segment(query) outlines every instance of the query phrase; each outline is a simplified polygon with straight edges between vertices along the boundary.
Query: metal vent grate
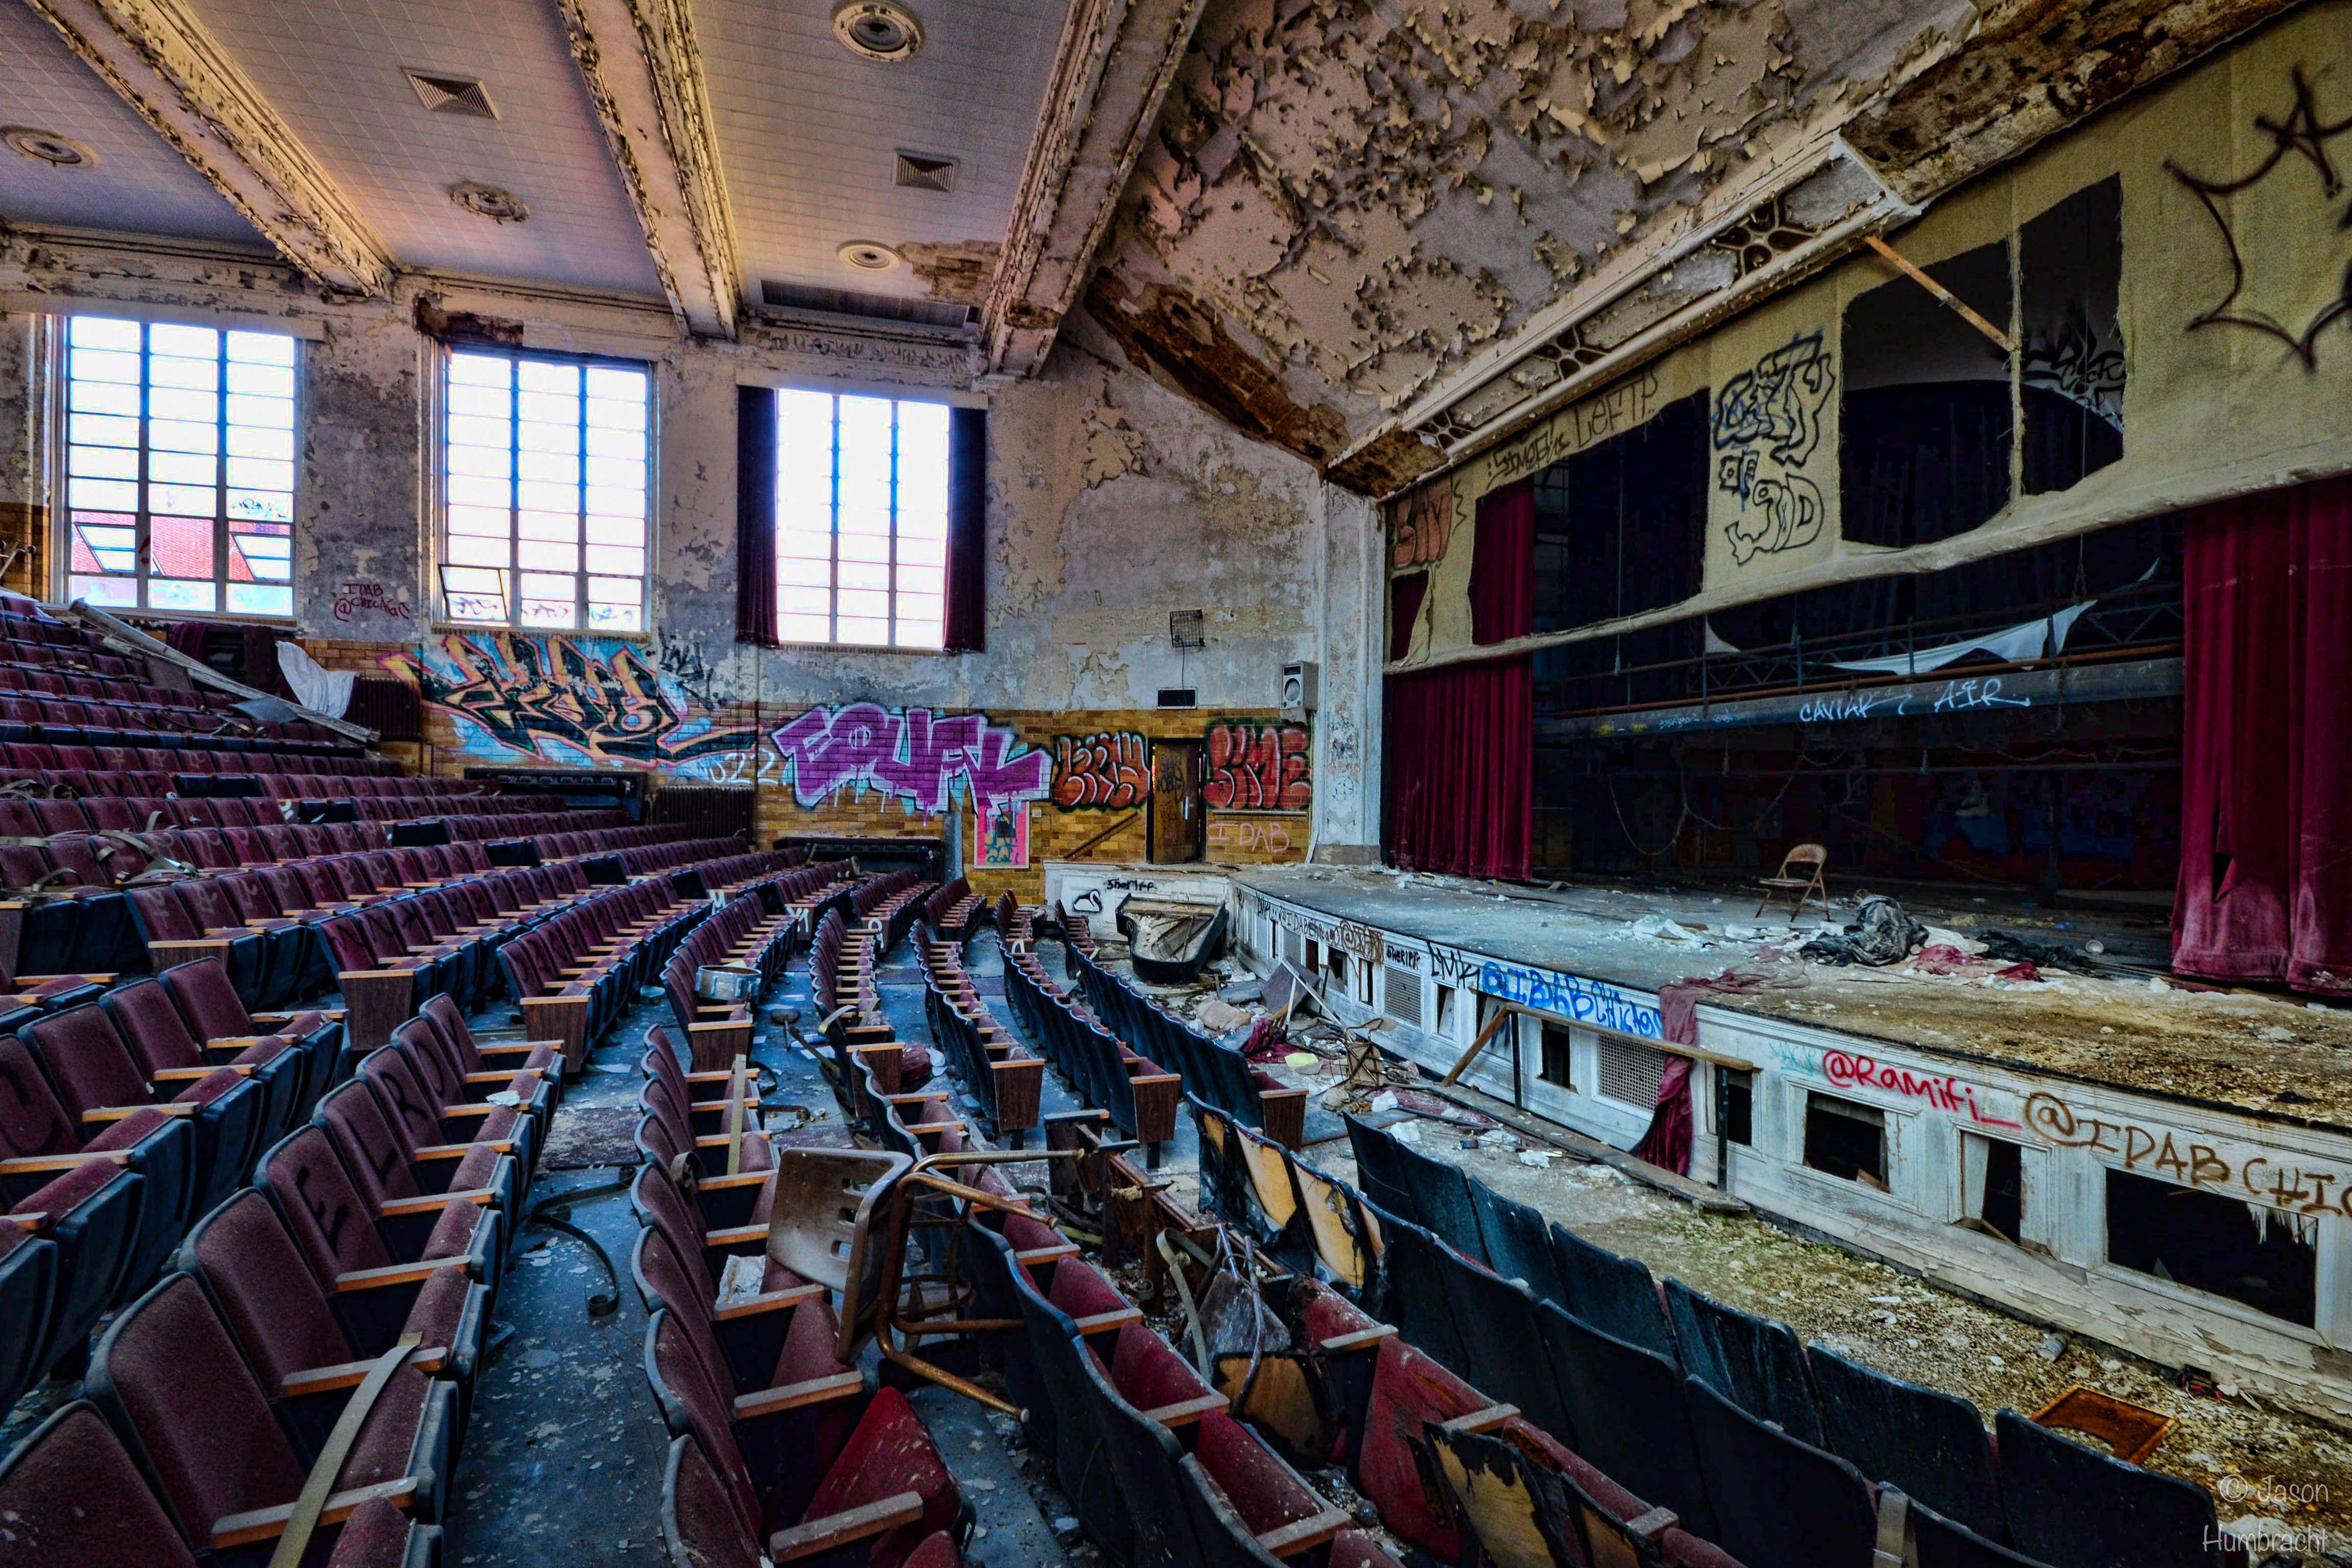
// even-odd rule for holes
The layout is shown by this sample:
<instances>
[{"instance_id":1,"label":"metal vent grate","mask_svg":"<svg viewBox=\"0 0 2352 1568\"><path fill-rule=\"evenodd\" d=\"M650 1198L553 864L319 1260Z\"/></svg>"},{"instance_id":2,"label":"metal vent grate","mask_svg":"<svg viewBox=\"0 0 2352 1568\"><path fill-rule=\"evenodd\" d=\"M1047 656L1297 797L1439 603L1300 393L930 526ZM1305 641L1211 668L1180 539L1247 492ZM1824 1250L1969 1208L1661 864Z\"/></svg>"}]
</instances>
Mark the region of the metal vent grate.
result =
<instances>
[{"instance_id":1,"label":"metal vent grate","mask_svg":"<svg viewBox=\"0 0 2352 1568\"><path fill-rule=\"evenodd\" d=\"M1604 1035L1599 1037L1598 1088L1602 1096L1646 1110L1654 1107L1664 1068L1665 1055L1651 1047Z\"/></svg>"},{"instance_id":2,"label":"metal vent grate","mask_svg":"<svg viewBox=\"0 0 2352 1568\"><path fill-rule=\"evenodd\" d=\"M772 308L891 321L934 328L963 328L974 318L974 308L964 305L767 279L761 282L761 303Z\"/></svg>"},{"instance_id":3,"label":"metal vent grate","mask_svg":"<svg viewBox=\"0 0 2352 1568\"><path fill-rule=\"evenodd\" d=\"M1418 1029L1423 1023L1422 979L1418 973L1395 966L1387 966L1384 971L1383 1012L1399 1022Z\"/></svg>"},{"instance_id":4,"label":"metal vent grate","mask_svg":"<svg viewBox=\"0 0 2352 1568\"><path fill-rule=\"evenodd\" d=\"M949 193L955 190L958 166L955 159L898 150L895 163L895 184L899 186Z\"/></svg>"},{"instance_id":5,"label":"metal vent grate","mask_svg":"<svg viewBox=\"0 0 2352 1568\"><path fill-rule=\"evenodd\" d=\"M496 121L500 117L483 83L478 79L411 70L404 73L424 106L431 112L475 117Z\"/></svg>"}]
</instances>

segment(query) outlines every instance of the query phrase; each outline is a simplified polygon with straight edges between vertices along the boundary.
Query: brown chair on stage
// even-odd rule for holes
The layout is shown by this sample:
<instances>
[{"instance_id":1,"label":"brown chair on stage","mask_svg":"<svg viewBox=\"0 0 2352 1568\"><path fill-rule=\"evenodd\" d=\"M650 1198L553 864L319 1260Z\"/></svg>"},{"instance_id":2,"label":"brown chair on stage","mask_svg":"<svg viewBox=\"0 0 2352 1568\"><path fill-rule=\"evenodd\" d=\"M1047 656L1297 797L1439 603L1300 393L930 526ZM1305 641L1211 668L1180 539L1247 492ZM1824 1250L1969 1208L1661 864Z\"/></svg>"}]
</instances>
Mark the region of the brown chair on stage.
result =
<instances>
[{"instance_id":1,"label":"brown chair on stage","mask_svg":"<svg viewBox=\"0 0 2352 1568\"><path fill-rule=\"evenodd\" d=\"M1808 902L1818 897L1825 915L1830 908L1823 875L1827 856L1826 848L1819 843L1803 843L1788 849L1777 875L1759 879L1766 893L1756 912L1759 916L1774 905L1792 896L1791 921L1800 916Z\"/></svg>"}]
</instances>

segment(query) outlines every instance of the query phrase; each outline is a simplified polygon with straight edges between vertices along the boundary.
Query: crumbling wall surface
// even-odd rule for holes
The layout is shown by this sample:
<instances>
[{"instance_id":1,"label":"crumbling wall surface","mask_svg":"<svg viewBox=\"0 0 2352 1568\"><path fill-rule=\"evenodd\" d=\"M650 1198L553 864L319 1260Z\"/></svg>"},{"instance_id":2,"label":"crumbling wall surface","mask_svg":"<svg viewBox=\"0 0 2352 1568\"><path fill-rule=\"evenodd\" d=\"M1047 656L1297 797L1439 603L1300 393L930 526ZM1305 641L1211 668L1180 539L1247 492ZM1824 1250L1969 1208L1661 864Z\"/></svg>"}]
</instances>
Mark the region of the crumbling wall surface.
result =
<instances>
[{"instance_id":1,"label":"crumbling wall surface","mask_svg":"<svg viewBox=\"0 0 2352 1568\"><path fill-rule=\"evenodd\" d=\"M410 640L429 617L423 581L428 552L421 520L425 514L421 342L412 324L387 311L342 310L331 318L326 340L307 345L301 389L295 541L296 619L304 635L329 638Z\"/></svg>"},{"instance_id":2,"label":"crumbling wall surface","mask_svg":"<svg viewBox=\"0 0 2352 1568\"><path fill-rule=\"evenodd\" d=\"M1244 426L1318 461L1327 460L1334 422L1353 441L1475 352L1569 291L1602 258L1645 237L1727 181L1743 181L1800 151L1953 46L1975 20L1968 0L1222 0L1205 16L1127 195L1128 209L1089 299L1130 355L1178 387L1234 382L1236 347L1303 415Z\"/></svg>"}]
</instances>

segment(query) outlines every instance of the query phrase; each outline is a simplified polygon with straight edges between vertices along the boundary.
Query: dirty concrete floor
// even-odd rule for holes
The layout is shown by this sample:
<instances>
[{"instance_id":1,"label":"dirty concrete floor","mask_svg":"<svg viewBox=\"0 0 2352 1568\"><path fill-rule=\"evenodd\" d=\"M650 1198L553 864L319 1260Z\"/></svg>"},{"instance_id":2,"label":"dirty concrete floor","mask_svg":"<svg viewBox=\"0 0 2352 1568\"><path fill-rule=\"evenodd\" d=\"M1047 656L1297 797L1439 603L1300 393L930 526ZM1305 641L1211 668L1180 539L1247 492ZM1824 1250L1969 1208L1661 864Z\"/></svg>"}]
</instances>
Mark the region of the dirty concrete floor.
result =
<instances>
[{"instance_id":1,"label":"dirty concrete floor","mask_svg":"<svg viewBox=\"0 0 2352 1568\"><path fill-rule=\"evenodd\" d=\"M1529 1205L1601 1247L1643 1260L1656 1275L1675 1277L1717 1300L1790 1325L1803 1342L1817 1342L1884 1373L1967 1398L1988 1420L2002 1406L2031 1415L2072 1384L2083 1384L2173 1416L2176 1424L2144 1465L2216 1489L2218 1516L2225 1522L2251 1514L2290 1521L2296 1530L2325 1533L2332 1551L2352 1559L2352 1435L2293 1414L2266 1410L2248 1399L2194 1394L2176 1388L2160 1369L2091 1341L2057 1335L1878 1262L1789 1233L1752 1215L1713 1215L1603 1165L1564 1155L1540 1170L1520 1163L1518 1146L1545 1146L1516 1133L1510 1147L1463 1146L1464 1135L1439 1122L1421 1121L1418 1151L1457 1165L1504 1196ZM1353 1184L1357 1170L1345 1142L1313 1150L1312 1161L1327 1173ZM2300 1499L2261 1489L2264 1482L2302 1489Z\"/></svg>"},{"instance_id":2,"label":"dirty concrete floor","mask_svg":"<svg viewBox=\"0 0 2352 1568\"><path fill-rule=\"evenodd\" d=\"M597 1191L635 1176L634 1168L550 1169L556 1165L635 1156L630 1147L646 1028L667 1020L667 1005L646 1001L630 1009L567 1090L532 1194L532 1205L563 1205L570 1222L601 1243L619 1275L616 1310L592 1318L589 1296L613 1289L603 1264L575 1238L543 1226L527 1227L500 1296L493 1331L510 1330L497 1362L484 1372L451 1495L442 1558L446 1568L512 1568L560 1560L567 1568L645 1568L666 1563L659 1508L668 1439L643 1373L646 1313L628 1272L637 1226L625 1190ZM965 1561L979 1568L1091 1568L1090 1548L1066 1556L1053 1525L1070 1510L1011 1425L953 1394L927 1389L912 1398L979 1519ZM752 1058L776 1075L770 1103L808 1108L813 1134L841 1129L839 1110L815 1063L762 1013ZM920 973L902 945L880 973L886 1009L905 1037L923 1040ZM768 1001L808 1014L805 960L797 960Z\"/></svg>"}]
</instances>

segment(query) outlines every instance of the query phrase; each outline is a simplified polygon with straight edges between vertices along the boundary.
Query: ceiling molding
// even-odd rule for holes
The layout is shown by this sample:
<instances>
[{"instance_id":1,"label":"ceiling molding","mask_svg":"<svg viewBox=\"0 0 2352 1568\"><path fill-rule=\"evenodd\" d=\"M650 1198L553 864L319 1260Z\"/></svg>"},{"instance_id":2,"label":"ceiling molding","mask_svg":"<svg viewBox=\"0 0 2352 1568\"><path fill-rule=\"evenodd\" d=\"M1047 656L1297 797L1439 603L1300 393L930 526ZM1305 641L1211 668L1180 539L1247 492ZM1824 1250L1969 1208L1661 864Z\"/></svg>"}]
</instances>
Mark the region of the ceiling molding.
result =
<instances>
[{"instance_id":1,"label":"ceiling molding","mask_svg":"<svg viewBox=\"0 0 2352 1568\"><path fill-rule=\"evenodd\" d=\"M33 9L55 26L76 54L140 114L295 266L331 290L359 298L388 293L399 266L353 205L223 47L181 0L26 0Z\"/></svg>"},{"instance_id":2,"label":"ceiling molding","mask_svg":"<svg viewBox=\"0 0 2352 1568\"><path fill-rule=\"evenodd\" d=\"M991 374L1024 376L1040 367L1080 289L1192 36L1206 0L1076 0L1067 17L996 268L982 302L982 332Z\"/></svg>"},{"instance_id":3,"label":"ceiling molding","mask_svg":"<svg viewBox=\"0 0 2352 1568\"><path fill-rule=\"evenodd\" d=\"M735 336L741 268L697 35L686 0L559 0L572 53L582 73L663 289L678 320L688 331L706 337Z\"/></svg>"}]
</instances>

